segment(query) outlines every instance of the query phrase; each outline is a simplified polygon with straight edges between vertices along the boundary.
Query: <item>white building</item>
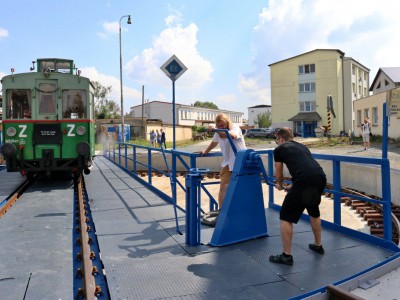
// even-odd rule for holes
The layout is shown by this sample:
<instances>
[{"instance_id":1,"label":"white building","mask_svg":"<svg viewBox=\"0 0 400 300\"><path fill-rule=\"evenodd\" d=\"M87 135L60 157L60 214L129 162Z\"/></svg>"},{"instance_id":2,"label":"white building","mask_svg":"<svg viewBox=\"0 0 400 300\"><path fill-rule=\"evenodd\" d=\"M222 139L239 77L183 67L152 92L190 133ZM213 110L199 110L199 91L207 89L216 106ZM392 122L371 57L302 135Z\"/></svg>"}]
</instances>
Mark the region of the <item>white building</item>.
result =
<instances>
[{"instance_id":1,"label":"white building","mask_svg":"<svg viewBox=\"0 0 400 300\"><path fill-rule=\"evenodd\" d=\"M218 113L224 113L230 118L232 122L241 126L243 123L243 117L244 113L232 111L216 109L212 109L180 104L175 103L175 113L176 117L175 121L176 125L197 126L207 126L215 121L215 118ZM149 119L160 119L165 124L173 124L172 103L160 101L151 101L141 105L134 106L130 108L130 114L132 117L141 118L143 113L143 117Z\"/></svg>"},{"instance_id":2,"label":"white building","mask_svg":"<svg viewBox=\"0 0 400 300\"><path fill-rule=\"evenodd\" d=\"M261 113L271 113L271 105L255 105L257 106L248 107L248 124L249 126L253 126L256 125L255 122L257 118L257 115Z\"/></svg>"}]
</instances>

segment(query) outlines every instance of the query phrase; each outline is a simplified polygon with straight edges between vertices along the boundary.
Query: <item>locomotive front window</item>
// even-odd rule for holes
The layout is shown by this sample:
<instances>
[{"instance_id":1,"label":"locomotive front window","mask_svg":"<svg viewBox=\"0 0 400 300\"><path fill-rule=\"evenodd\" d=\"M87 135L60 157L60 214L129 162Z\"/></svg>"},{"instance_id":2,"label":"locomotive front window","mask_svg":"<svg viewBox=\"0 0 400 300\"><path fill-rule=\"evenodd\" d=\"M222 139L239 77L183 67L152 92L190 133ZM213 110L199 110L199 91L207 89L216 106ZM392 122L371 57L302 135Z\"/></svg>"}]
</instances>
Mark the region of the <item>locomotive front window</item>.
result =
<instances>
[{"instance_id":1,"label":"locomotive front window","mask_svg":"<svg viewBox=\"0 0 400 300\"><path fill-rule=\"evenodd\" d=\"M56 86L57 85L53 84L44 83L39 85L40 96L39 101L39 114L55 114L56 112L55 98L56 94Z\"/></svg>"},{"instance_id":2,"label":"locomotive front window","mask_svg":"<svg viewBox=\"0 0 400 300\"><path fill-rule=\"evenodd\" d=\"M62 102L63 114L63 118L69 118L73 119L82 118L87 118L86 106L87 108L87 98L85 90L74 90L64 90L62 94Z\"/></svg>"},{"instance_id":3,"label":"locomotive front window","mask_svg":"<svg viewBox=\"0 0 400 300\"><path fill-rule=\"evenodd\" d=\"M6 113L6 119L31 119L31 107L32 101L31 94L31 90L27 89L10 89L12 90L7 90L6 95L6 107L5 105Z\"/></svg>"}]
</instances>

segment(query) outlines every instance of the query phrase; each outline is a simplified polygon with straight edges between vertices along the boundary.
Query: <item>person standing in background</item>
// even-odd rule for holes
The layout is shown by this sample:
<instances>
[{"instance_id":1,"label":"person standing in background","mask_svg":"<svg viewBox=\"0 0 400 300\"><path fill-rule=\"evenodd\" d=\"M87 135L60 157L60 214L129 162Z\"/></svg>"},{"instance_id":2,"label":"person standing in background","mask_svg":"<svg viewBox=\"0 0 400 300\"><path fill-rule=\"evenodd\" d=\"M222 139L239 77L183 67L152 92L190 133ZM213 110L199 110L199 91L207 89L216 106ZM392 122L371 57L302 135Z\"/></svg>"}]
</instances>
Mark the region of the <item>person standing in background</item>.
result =
<instances>
[{"instance_id":1,"label":"person standing in background","mask_svg":"<svg viewBox=\"0 0 400 300\"><path fill-rule=\"evenodd\" d=\"M160 129L161 135L161 147L163 143L164 145L164 149L166 149L166 136L164 131L162 130L164 129Z\"/></svg>"},{"instance_id":2,"label":"person standing in background","mask_svg":"<svg viewBox=\"0 0 400 300\"><path fill-rule=\"evenodd\" d=\"M371 122L370 122L368 117L367 116L364 120L364 122L361 126L362 136L363 140L364 150L368 151L370 147L370 142L371 126Z\"/></svg>"},{"instance_id":3,"label":"person standing in background","mask_svg":"<svg viewBox=\"0 0 400 300\"><path fill-rule=\"evenodd\" d=\"M161 147L161 134L157 129L156 131L156 142L158 147Z\"/></svg>"}]
</instances>

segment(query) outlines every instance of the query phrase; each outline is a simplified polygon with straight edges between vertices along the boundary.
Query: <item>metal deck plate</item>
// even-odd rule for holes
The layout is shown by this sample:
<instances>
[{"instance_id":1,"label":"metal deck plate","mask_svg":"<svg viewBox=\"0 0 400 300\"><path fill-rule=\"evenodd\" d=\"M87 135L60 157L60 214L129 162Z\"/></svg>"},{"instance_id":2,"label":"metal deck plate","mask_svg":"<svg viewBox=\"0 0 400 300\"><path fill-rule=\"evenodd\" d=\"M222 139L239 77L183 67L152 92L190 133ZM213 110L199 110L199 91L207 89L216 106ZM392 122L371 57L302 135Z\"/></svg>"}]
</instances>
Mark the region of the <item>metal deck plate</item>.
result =
<instances>
[{"instance_id":1,"label":"metal deck plate","mask_svg":"<svg viewBox=\"0 0 400 300\"><path fill-rule=\"evenodd\" d=\"M197 294L207 294L209 299L213 299L214 292L218 291L223 294L232 290L238 289L249 286L275 282L281 280L278 275L263 268L253 260L239 250L225 251L223 256L218 252L208 253L192 257L190 256L172 256L168 258L151 258L144 260L128 260L115 262L113 268L107 272L108 278L111 288L111 294L113 299L156 299Z\"/></svg>"},{"instance_id":2,"label":"metal deck plate","mask_svg":"<svg viewBox=\"0 0 400 300\"><path fill-rule=\"evenodd\" d=\"M107 169L97 173L102 176L109 174L113 180L104 179L108 182L118 182L113 189L115 195L111 196L117 209L109 211L95 211L100 247L103 252L105 267L112 298L155 299L161 298L184 299L283 299L300 295L361 271L377 263L392 253L330 230L323 230L323 241L326 254L321 256L308 249L308 244L313 242L313 235L309 223L301 220L294 227L292 250L295 262L294 267L270 263L269 256L281 253L282 249L280 234L279 212L271 209L266 209L269 237L256 239L224 247L212 247L207 245L215 229L202 225L201 234L202 246L190 247L185 244L185 219L182 213L178 213L179 228L183 235L177 232L172 206L157 204L158 196L143 187L133 188L137 183L124 175L120 183L116 177L119 167L101 157L98 165ZM99 185L103 179L90 177L89 189L101 189ZM97 192L99 199L94 199L95 207L103 207L101 193Z\"/></svg>"},{"instance_id":3,"label":"metal deck plate","mask_svg":"<svg viewBox=\"0 0 400 300\"><path fill-rule=\"evenodd\" d=\"M65 182L51 181L51 188L48 182L38 181L24 194L0 220L0 258L0 299L68 299L72 298L72 284L73 280L72 267L72 236L73 226L72 222L73 196L71 185Z\"/></svg>"},{"instance_id":4,"label":"metal deck plate","mask_svg":"<svg viewBox=\"0 0 400 300\"><path fill-rule=\"evenodd\" d=\"M5 170L0 170L0 203L10 195L17 187L23 183L26 179L17 172L9 173Z\"/></svg>"}]
</instances>

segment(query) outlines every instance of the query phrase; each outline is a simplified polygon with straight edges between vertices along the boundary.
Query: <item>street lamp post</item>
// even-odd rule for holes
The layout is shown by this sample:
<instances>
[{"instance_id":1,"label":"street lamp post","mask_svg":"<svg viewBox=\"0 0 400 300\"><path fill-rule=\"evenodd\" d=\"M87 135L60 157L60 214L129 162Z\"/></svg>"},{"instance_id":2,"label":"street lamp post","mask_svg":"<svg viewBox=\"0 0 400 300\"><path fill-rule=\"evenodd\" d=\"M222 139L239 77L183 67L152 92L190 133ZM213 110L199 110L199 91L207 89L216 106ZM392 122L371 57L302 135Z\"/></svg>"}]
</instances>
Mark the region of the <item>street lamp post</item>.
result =
<instances>
[{"instance_id":1,"label":"street lamp post","mask_svg":"<svg viewBox=\"0 0 400 300\"><path fill-rule=\"evenodd\" d=\"M121 36L121 23L122 19L128 17L127 24L131 24L131 16L129 15L124 15L126 16L122 16L119 21L119 40L120 60L120 83L121 103L121 112L122 130L121 128L122 134L122 142L125 143L125 134L124 119L124 115L123 96L123 88L122 69L122 55Z\"/></svg>"}]
</instances>

